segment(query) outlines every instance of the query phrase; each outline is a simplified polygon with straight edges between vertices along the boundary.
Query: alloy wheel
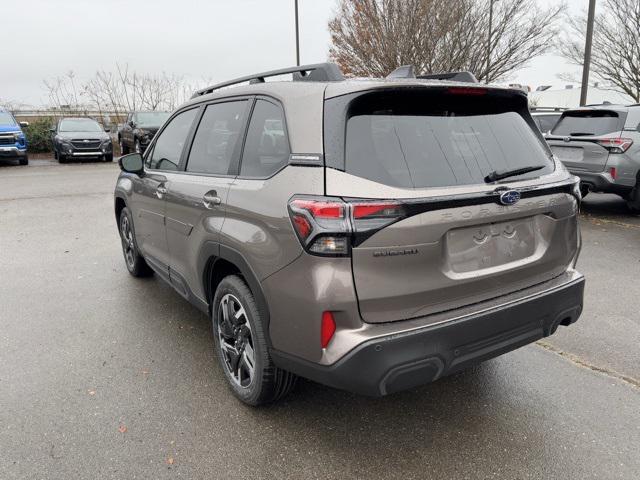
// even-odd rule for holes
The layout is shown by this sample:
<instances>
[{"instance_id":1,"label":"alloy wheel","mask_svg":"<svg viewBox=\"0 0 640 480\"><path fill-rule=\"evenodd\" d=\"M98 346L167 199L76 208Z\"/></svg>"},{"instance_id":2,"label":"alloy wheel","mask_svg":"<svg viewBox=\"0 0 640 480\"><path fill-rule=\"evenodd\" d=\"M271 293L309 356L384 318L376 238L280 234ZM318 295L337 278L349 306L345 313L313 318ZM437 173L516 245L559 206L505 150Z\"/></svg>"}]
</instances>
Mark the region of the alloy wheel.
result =
<instances>
[{"instance_id":1,"label":"alloy wheel","mask_svg":"<svg viewBox=\"0 0 640 480\"><path fill-rule=\"evenodd\" d=\"M255 369L255 355L251 327L248 320L246 311L237 297L231 294L225 294L219 303L218 309L217 334L225 367L232 381L237 385L247 389L253 381Z\"/></svg>"},{"instance_id":2,"label":"alloy wheel","mask_svg":"<svg viewBox=\"0 0 640 480\"><path fill-rule=\"evenodd\" d=\"M129 219L127 215L123 215L121 222L121 232L124 255L128 266L132 269L135 265L135 246L133 237L133 233L130 224Z\"/></svg>"}]
</instances>

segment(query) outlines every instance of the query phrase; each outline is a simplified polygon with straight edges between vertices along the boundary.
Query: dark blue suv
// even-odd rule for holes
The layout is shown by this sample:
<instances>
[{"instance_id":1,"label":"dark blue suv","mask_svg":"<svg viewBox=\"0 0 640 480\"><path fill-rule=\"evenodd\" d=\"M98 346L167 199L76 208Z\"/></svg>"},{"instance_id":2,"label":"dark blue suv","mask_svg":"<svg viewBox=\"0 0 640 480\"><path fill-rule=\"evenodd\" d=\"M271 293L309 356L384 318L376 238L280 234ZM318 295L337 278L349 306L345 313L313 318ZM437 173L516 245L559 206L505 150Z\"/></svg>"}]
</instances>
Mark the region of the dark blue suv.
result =
<instances>
[{"instance_id":1,"label":"dark blue suv","mask_svg":"<svg viewBox=\"0 0 640 480\"><path fill-rule=\"evenodd\" d=\"M26 138L21 128L28 126L28 122L17 122L11 113L0 108L0 159L10 158L11 159L18 159L20 165L28 165L27 144Z\"/></svg>"}]
</instances>

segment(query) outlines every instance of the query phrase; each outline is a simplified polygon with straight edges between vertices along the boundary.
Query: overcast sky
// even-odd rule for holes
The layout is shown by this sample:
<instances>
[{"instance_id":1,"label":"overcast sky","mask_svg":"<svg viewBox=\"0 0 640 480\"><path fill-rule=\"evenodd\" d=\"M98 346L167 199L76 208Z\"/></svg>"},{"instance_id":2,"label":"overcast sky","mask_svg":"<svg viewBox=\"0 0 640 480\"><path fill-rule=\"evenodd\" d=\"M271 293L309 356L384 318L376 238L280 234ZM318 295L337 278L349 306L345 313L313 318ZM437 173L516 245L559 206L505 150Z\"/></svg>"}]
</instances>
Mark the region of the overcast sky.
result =
<instances>
[{"instance_id":1,"label":"overcast sky","mask_svg":"<svg viewBox=\"0 0 640 480\"><path fill-rule=\"evenodd\" d=\"M223 80L254 72L295 65L295 48L293 0L23 0L15 1L4 0L2 4L2 29L3 49L12 51L10 61L5 57L0 74L0 99L35 105L47 104L42 80L65 74L72 69L80 80L90 77L98 70L113 70L117 61L141 73L165 72L186 76L191 82L203 79ZM326 61L330 40L326 24L335 12L337 0L300 0L301 59L304 64ZM577 71L559 56L547 55L531 62L530 67L517 72L511 80L534 86L542 84L563 84L556 77L557 73ZM576 14L586 8L587 0L569 0L570 10ZM552 4L555 0L538 0L544 4Z\"/></svg>"}]
</instances>

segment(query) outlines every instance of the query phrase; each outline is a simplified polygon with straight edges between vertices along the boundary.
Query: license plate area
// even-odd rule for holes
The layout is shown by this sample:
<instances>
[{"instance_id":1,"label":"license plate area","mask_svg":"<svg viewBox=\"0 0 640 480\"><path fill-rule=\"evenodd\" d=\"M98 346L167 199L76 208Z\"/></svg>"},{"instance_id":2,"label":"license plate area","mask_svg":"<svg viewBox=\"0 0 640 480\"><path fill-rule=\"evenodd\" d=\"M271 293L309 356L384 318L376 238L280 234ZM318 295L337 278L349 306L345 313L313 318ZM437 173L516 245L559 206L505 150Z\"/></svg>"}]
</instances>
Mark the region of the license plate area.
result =
<instances>
[{"instance_id":1,"label":"license plate area","mask_svg":"<svg viewBox=\"0 0 640 480\"><path fill-rule=\"evenodd\" d=\"M453 275L460 275L468 277L497 270L503 270L511 265L515 268L514 262L522 263L535 256L538 244L538 239L535 218L529 217L504 222L473 226L451 230L446 234L445 245L446 270Z\"/></svg>"},{"instance_id":2,"label":"license plate area","mask_svg":"<svg viewBox=\"0 0 640 480\"><path fill-rule=\"evenodd\" d=\"M559 147L555 146L551 148L553 152L559 160L564 161L578 161L578 162L583 160L583 149L575 147Z\"/></svg>"}]
</instances>

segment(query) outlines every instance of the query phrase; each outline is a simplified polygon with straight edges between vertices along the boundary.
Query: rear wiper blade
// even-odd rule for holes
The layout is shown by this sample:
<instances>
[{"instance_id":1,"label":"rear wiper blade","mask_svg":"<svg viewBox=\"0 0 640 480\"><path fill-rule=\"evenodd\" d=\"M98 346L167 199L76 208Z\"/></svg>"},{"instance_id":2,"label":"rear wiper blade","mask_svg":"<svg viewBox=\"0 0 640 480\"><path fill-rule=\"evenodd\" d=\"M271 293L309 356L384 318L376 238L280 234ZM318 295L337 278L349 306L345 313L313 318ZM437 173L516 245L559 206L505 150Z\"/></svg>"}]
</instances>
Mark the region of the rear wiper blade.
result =
<instances>
[{"instance_id":1,"label":"rear wiper blade","mask_svg":"<svg viewBox=\"0 0 640 480\"><path fill-rule=\"evenodd\" d=\"M545 165L541 165L537 166L530 166L509 170L497 170L490 173L484 178L485 183L490 183L498 181L507 178L520 175L539 170L545 168Z\"/></svg>"},{"instance_id":2,"label":"rear wiper blade","mask_svg":"<svg viewBox=\"0 0 640 480\"><path fill-rule=\"evenodd\" d=\"M591 132L572 132L571 131L570 136L592 136L595 134Z\"/></svg>"}]
</instances>

